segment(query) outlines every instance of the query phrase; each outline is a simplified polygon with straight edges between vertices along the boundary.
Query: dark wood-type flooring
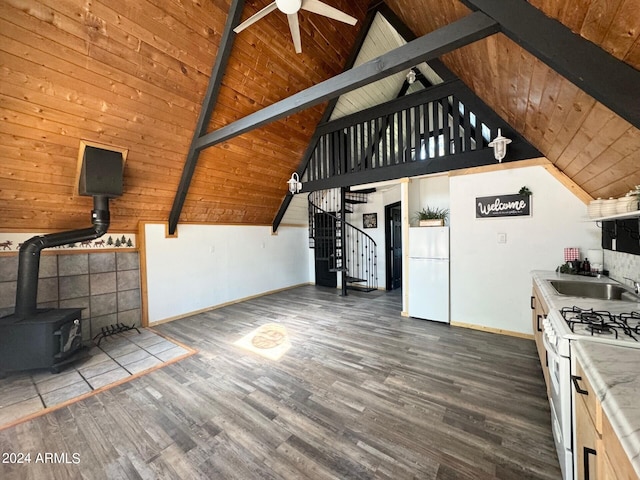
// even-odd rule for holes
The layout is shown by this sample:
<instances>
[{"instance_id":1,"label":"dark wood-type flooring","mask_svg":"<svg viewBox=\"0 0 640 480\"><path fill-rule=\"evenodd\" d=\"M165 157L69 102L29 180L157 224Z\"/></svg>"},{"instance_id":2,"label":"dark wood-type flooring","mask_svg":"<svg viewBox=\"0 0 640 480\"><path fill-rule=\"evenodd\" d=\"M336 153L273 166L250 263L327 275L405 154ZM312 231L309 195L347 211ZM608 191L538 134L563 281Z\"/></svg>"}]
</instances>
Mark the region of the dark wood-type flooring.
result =
<instances>
[{"instance_id":1,"label":"dark wood-type flooring","mask_svg":"<svg viewBox=\"0 0 640 480\"><path fill-rule=\"evenodd\" d=\"M338 297L336 290L307 286L233 305L160 326L156 329L200 350L197 355L57 411L0 432L0 452L32 453L30 465L0 464L0 479L11 479L266 479L492 479L515 480L561 478L553 443L545 389L533 341L503 336L400 317L400 293L353 293L347 297ZM239 349L233 343L259 325L275 321L286 326L293 346L277 363ZM37 453L68 453L68 464L34 463ZM73 453L79 454L79 464L73 464Z\"/></svg>"}]
</instances>

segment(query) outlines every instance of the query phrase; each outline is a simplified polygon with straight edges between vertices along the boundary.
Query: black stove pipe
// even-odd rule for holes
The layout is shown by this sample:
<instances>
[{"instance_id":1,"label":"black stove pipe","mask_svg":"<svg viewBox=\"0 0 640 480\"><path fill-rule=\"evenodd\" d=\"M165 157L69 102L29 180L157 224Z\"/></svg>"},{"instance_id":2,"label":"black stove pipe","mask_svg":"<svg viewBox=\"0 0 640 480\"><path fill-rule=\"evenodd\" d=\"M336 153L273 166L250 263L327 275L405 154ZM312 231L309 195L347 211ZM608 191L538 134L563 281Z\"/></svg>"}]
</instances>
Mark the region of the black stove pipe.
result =
<instances>
[{"instance_id":1,"label":"black stove pipe","mask_svg":"<svg viewBox=\"0 0 640 480\"><path fill-rule=\"evenodd\" d=\"M110 222L109 197L97 194L93 199L94 207L92 211L92 219L93 227L32 237L23 243L19 251L19 260L15 310L14 315L19 318L24 318L36 314L37 310L37 297L40 254L42 249L98 238L107 232Z\"/></svg>"}]
</instances>

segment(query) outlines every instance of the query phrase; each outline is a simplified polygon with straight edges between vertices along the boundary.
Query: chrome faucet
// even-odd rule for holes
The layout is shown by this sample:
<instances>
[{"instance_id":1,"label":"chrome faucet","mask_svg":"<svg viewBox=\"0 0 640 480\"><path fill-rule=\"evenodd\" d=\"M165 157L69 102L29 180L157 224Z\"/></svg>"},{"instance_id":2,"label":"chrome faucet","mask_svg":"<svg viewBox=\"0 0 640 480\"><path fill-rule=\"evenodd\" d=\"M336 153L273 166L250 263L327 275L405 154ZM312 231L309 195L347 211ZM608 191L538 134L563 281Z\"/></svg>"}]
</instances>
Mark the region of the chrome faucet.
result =
<instances>
[{"instance_id":1,"label":"chrome faucet","mask_svg":"<svg viewBox=\"0 0 640 480\"><path fill-rule=\"evenodd\" d=\"M633 284L634 290L636 294L640 294L640 281L636 280L626 277L624 277L625 279L629 281Z\"/></svg>"}]
</instances>

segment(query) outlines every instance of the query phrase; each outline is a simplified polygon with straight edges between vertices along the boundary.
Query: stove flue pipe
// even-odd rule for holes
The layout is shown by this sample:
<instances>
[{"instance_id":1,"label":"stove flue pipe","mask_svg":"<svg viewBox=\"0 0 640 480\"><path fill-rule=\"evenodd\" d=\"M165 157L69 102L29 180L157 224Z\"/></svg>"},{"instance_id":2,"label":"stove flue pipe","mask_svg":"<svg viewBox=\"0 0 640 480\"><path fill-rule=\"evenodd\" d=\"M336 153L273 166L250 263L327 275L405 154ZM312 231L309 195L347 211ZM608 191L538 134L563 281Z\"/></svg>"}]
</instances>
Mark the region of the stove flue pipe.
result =
<instances>
[{"instance_id":1,"label":"stove flue pipe","mask_svg":"<svg viewBox=\"0 0 640 480\"><path fill-rule=\"evenodd\" d=\"M92 220L93 226L89 228L36 236L25 241L20 248L16 297L15 316L21 318L33 315L37 312L38 273L39 273L40 254L43 249L98 238L107 232L110 223L109 200L108 196L96 195L93 199L94 207L92 211Z\"/></svg>"}]
</instances>

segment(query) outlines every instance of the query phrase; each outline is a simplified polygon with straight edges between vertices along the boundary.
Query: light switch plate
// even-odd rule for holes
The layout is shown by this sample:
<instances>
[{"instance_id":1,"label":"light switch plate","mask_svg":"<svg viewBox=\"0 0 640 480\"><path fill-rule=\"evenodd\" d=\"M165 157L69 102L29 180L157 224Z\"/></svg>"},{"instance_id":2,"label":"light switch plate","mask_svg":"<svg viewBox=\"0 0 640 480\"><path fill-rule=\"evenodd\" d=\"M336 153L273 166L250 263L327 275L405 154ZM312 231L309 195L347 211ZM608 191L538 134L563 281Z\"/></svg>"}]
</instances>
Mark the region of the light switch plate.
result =
<instances>
[{"instance_id":1,"label":"light switch plate","mask_svg":"<svg viewBox=\"0 0 640 480\"><path fill-rule=\"evenodd\" d=\"M506 244L507 240L507 234L505 233L498 233L497 236L497 243L502 244Z\"/></svg>"}]
</instances>

